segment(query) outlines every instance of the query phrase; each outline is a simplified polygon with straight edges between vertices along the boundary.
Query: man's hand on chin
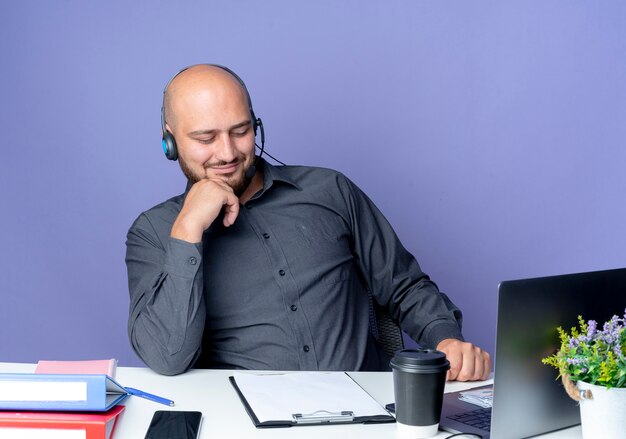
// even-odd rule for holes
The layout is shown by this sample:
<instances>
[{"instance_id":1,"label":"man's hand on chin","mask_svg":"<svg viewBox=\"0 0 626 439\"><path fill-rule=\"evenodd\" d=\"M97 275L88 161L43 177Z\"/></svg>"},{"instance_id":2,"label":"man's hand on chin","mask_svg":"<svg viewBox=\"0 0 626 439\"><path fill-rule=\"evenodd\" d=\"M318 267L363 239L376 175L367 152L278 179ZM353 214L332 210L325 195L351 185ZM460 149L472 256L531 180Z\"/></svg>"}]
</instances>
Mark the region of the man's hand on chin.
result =
<instances>
[{"instance_id":1,"label":"man's hand on chin","mask_svg":"<svg viewBox=\"0 0 626 439\"><path fill-rule=\"evenodd\" d=\"M446 354L447 358L450 363L450 369L447 374L447 380L470 381L483 380L487 379L491 369L491 361L489 353L470 343L461 341L456 339L445 339L438 344L436 349Z\"/></svg>"}]
</instances>

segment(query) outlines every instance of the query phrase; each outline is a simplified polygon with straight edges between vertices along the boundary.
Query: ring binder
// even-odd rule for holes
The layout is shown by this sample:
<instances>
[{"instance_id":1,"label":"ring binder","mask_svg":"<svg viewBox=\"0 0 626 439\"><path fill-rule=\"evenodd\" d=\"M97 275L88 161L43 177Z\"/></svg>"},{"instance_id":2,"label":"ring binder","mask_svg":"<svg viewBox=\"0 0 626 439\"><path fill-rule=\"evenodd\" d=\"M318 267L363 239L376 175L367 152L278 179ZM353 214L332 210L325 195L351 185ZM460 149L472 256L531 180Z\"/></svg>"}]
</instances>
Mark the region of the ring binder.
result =
<instances>
[{"instance_id":1,"label":"ring binder","mask_svg":"<svg viewBox=\"0 0 626 439\"><path fill-rule=\"evenodd\" d=\"M296 424L307 424L314 423L316 424L323 423L354 422L354 415L352 411L331 412L324 410L318 410L309 414L293 414L293 419Z\"/></svg>"}]
</instances>

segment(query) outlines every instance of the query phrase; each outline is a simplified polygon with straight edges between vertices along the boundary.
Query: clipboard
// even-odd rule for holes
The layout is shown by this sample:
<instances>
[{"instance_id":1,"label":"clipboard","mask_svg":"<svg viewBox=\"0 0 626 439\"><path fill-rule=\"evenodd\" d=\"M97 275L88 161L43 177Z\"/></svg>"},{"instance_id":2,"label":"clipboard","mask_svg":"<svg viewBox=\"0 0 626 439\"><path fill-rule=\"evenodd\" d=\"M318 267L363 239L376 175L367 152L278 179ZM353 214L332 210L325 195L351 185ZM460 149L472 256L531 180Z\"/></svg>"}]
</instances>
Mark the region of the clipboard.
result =
<instances>
[{"instance_id":1,"label":"clipboard","mask_svg":"<svg viewBox=\"0 0 626 439\"><path fill-rule=\"evenodd\" d=\"M388 423L395 422L395 418L381 405L375 400L346 373L342 372L296 372L280 374L257 374L242 372L228 378L237 393L245 409L256 428L273 428L299 426L357 423Z\"/></svg>"}]
</instances>

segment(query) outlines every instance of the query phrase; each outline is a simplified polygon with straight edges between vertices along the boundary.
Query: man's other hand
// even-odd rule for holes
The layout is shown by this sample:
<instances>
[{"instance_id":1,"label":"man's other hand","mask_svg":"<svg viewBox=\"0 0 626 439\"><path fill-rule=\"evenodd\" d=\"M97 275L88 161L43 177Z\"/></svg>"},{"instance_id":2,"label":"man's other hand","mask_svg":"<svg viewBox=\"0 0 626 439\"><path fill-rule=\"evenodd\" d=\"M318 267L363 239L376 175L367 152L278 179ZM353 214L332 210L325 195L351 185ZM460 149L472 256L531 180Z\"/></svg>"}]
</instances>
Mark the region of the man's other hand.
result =
<instances>
[{"instance_id":1,"label":"man's other hand","mask_svg":"<svg viewBox=\"0 0 626 439\"><path fill-rule=\"evenodd\" d=\"M446 354L447 358L450 363L450 369L447 374L446 380L470 381L483 380L487 379L491 369L491 359L489 353L470 343L461 341L456 339L445 339L438 344L436 349Z\"/></svg>"}]
</instances>

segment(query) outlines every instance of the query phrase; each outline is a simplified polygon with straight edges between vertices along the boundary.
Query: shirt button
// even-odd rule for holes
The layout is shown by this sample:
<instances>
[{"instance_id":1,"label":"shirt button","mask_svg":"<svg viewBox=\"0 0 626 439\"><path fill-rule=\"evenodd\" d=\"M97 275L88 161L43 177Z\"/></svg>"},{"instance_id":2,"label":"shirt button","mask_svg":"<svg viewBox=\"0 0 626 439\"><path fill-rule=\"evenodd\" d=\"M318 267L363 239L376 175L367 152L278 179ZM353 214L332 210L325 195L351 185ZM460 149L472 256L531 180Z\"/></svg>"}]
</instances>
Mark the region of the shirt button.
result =
<instances>
[{"instance_id":1,"label":"shirt button","mask_svg":"<svg viewBox=\"0 0 626 439\"><path fill-rule=\"evenodd\" d=\"M281 269L280 271L279 269L279 274L280 276L284 276L285 275L285 271Z\"/></svg>"},{"instance_id":2,"label":"shirt button","mask_svg":"<svg viewBox=\"0 0 626 439\"><path fill-rule=\"evenodd\" d=\"M292 311L296 311L297 310L297 306L295 305L291 305L290 308Z\"/></svg>"},{"instance_id":3,"label":"shirt button","mask_svg":"<svg viewBox=\"0 0 626 439\"><path fill-rule=\"evenodd\" d=\"M309 352L310 350L310 349L308 345L304 345L303 350L305 352Z\"/></svg>"},{"instance_id":4,"label":"shirt button","mask_svg":"<svg viewBox=\"0 0 626 439\"><path fill-rule=\"evenodd\" d=\"M198 260L194 257L190 257L188 260L188 263L192 265L196 265L197 261Z\"/></svg>"},{"instance_id":5,"label":"shirt button","mask_svg":"<svg viewBox=\"0 0 626 439\"><path fill-rule=\"evenodd\" d=\"M250 204L246 204L245 206L248 210L252 209L252 205Z\"/></svg>"},{"instance_id":6,"label":"shirt button","mask_svg":"<svg viewBox=\"0 0 626 439\"><path fill-rule=\"evenodd\" d=\"M263 233L263 235L262 235L265 239L269 239L270 237L271 236L267 233Z\"/></svg>"}]
</instances>

